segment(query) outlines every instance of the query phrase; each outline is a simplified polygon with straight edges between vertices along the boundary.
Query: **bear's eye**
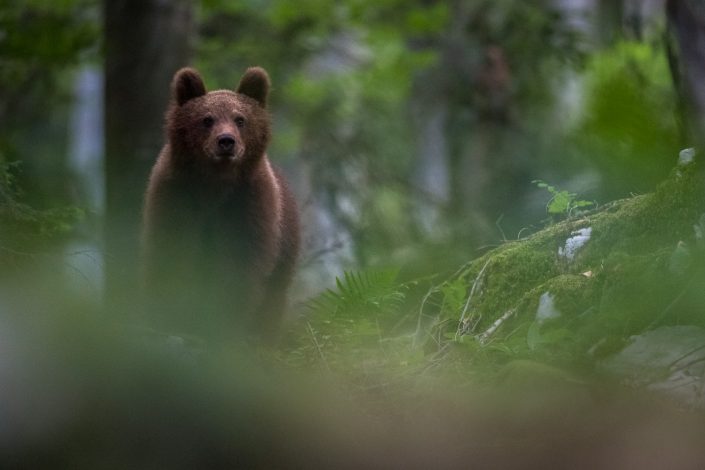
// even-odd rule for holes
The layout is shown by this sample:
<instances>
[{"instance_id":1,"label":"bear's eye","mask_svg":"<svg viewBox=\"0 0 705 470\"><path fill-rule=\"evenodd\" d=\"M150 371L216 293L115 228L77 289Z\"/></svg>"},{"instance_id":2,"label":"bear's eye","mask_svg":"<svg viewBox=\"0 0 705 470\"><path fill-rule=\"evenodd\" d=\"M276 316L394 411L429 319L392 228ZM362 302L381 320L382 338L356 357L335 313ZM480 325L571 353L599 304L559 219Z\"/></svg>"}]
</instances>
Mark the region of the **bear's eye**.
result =
<instances>
[{"instance_id":1,"label":"bear's eye","mask_svg":"<svg viewBox=\"0 0 705 470\"><path fill-rule=\"evenodd\" d=\"M213 126L214 122L214 118L210 116L207 116L203 118L202 122L204 126L204 127L209 128Z\"/></svg>"},{"instance_id":2,"label":"bear's eye","mask_svg":"<svg viewBox=\"0 0 705 470\"><path fill-rule=\"evenodd\" d=\"M238 117L235 117L234 121L237 127L241 128L244 127L245 123L245 118L241 116L236 116Z\"/></svg>"}]
</instances>

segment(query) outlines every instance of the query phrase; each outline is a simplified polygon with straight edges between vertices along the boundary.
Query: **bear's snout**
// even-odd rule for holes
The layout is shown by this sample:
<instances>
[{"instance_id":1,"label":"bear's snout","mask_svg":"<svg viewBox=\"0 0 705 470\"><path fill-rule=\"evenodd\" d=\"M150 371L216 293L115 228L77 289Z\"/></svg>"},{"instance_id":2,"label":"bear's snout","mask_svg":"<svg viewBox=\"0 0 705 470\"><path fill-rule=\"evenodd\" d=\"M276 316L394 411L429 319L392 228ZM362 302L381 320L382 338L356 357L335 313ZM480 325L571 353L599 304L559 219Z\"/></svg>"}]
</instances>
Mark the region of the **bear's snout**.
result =
<instances>
[{"instance_id":1,"label":"bear's snout","mask_svg":"<svg viewBox=\"0 0 705 470\"><path fill-rule=\"evenodd\" d=\"M236 144L236 140L234 136L230 134L222 134L217 137L217 142L218 154L222 156L229 156L234 155L234 152Z\"/></svg>"}]
</instances>

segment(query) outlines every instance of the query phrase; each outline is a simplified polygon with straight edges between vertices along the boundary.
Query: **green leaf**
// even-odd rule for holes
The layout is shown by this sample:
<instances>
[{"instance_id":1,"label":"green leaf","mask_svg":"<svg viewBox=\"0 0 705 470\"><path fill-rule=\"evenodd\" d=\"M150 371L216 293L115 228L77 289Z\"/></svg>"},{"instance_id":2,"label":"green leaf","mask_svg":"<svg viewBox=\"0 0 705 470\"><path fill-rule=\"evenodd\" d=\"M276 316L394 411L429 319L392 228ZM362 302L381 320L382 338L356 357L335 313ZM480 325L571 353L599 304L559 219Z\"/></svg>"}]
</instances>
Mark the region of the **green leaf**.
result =
<instances>
[{"instance_id":1,"label":"green leaf","mask_svg":"<svg viewBox=\"0 0 705 470\"><path fill-rule=\"evenodd\" d=\"M567 212L570 207L571 203L575 196L575 194L569 192L564 190L562 190L555 193L554 196L549 203L547 207L548 214L562 214Z\"/></svg>"}]
</instances>

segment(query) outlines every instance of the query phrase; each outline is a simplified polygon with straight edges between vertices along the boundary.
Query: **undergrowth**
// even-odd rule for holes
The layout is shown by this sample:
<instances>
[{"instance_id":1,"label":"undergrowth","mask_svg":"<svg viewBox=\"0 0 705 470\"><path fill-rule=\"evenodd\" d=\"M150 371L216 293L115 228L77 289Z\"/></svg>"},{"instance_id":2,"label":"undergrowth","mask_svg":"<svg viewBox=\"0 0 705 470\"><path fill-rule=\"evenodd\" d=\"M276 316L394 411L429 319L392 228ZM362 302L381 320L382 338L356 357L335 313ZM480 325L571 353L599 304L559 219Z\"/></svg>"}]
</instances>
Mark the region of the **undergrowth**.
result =
<instances>
[{"instance_id":1,"label":"undergrowth","mask_svg":"<svg viewBox=\"0 0 705 470\"><path fill-rule=\"evenodd\" d=\"M294 326L288 337L290 346L283 354L284 361L302 367L319 367L349 379L364 390L410 387L421 377L448 377L469 381L493 381L502 377L505 365L528 360L584 374L593 374L599 361L621 349L629 337L661 325L690 324L705 326L705 319L699 313L705 290L705 278L702 259L702 216L705 209L701 196L702 185L694 170L680 168L654 193L608 204L597 210L556 223L525 239L507 243L465 264L449 276L434 275L423 279L401 280L396 269L348 272L336 280L336 288L325 291L307 304L309 312ZM561 249L566 241L589 228L589 241L569 260ZM678 254L681 258L676 266L673 260Z\"/></svg>"}]
</instances>

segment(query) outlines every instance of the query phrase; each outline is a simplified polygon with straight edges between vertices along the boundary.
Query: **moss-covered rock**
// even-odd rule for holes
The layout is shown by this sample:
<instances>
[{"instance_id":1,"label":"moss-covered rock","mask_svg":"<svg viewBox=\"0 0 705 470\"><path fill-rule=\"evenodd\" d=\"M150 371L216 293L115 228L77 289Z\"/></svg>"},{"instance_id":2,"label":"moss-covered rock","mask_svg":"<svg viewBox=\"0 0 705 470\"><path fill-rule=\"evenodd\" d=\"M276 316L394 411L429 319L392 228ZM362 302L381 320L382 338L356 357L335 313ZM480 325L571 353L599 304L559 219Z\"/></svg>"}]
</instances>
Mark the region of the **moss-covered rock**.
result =
<instances>
[{"instance_id":1,"label":"moss-covered rock","mask_svg":"<svg viewBox=\"0 0 705 470\"><path fill-rule=\"evenodd\" d=\"M590 213L548 227L525 239L508 243L469 263L444 283L449 285L462 282L467 287L466 302L456 311L443 311L440 316L462 320L459 331L467 335L474 335L485 343L504 344L517 355L568 357L578 361L607 354L620 345L630 336L663 324L691 323L705 325L705 315L695 315L699 301L696 287L705 284L699 264L703 254L696 227L705 209L705 198L701 176L692 165L676 169L654 193L614 202ZM555 310L549 321L542 322L542 301ZM679 315L682 303L687 312ZM539 332L542 339L536 342Z\"/></svg>"},{"instance_id":2,"label":"moss-covered rock","mask_svg":"<svg viewBox=\"0 0 705 470\"><path fill-rule=\"evenodd\" d=\"M374 381L374 389L413 389L417 379L432 376L434 385L449 377L461 383L498 381L500 388L506 386L506 364L538 364L579 377L607 371L599 366L630 344L630 338L663 326L692 325L705 328L705 182L693 164L677 168L653 193L631 197L547 227L526 238L504 244L463 265L454 274L444 277L438 275L400 285L393 282L382 289L382 296L364 288L356 298L365 300L358 309L345 309L345 293L361 285L346 278L339 280L339 293L330 297L338 305L318 308L292 331L290 346L283 359L293 364L324 364L326 370L339 371L366 391ZM369 308L370 299L395 298L391 309Z\"/></svg>"}]
</instances>

